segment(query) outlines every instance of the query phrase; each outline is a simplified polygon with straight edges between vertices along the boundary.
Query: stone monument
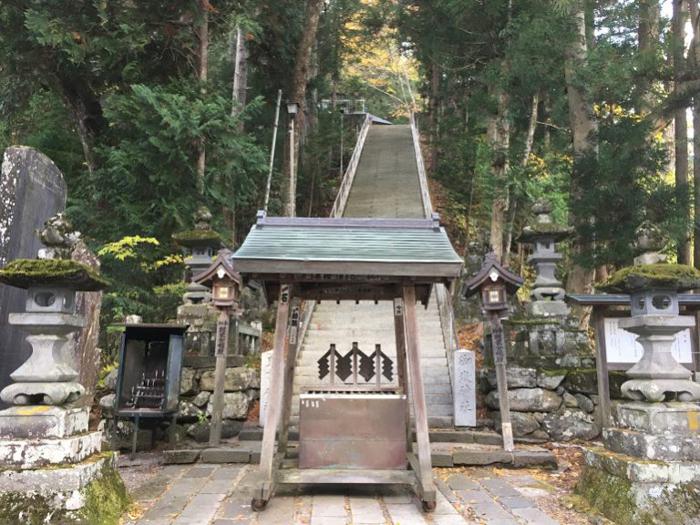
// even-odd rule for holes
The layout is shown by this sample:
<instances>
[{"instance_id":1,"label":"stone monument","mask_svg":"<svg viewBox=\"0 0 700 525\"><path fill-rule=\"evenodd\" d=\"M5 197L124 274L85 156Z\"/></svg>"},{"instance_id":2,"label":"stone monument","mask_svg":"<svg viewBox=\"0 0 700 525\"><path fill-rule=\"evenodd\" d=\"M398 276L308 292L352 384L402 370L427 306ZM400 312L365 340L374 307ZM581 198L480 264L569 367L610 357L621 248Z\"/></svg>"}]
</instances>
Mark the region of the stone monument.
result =
<instances>
[{"instance_id":1,"label":"stone monument","mask_svg":"<svg viewBox=\"0 0 700 525\"><path fill-rule=\"evenodd\" d=\"M70 336L84 326L85 319L76 313L76 292L101 290L107 283L88 267L69 258L78 236L60 214L46 223L40 234L45 247L39 250L39 259L16 259L0 270L0 283L27 290L26 312L9 314L9 322L27 334L26 339L32 349L30 357L10 375L13 382L0 392L1 399L12 407L0 411L0 514L12 523L31 522L84 523L103 522L114 515L115 522L126 501L126 492L116 469L114 453L101 453L101 432L88 429L89 408L75 406L85 391L71 362L76 341Z\"/></svg>"},{"instance_id":2,"label":"stone monument","mask_svg":"<svg viewBox=\"0 0 700 525\"><path fill-rule=\"evenodd\" d=\"M526 312L512 317L503 324L511 340L507 348L507 380L514 437L537 441L582 439L589 440L598 436L601 429L598 404L595 358L586 332L578 328L578 320L569 316L569 309L564 301L565 293L562 283L556 276L556 266L563 256L557 252L557 243L566 239L570 233L570 228L555 223L551 217L552 207L548 202L540 201L533 206L534 219L524 229L518 241L533 244L533 251L528 260L534 267L536 274ZM496 390L496 375L492 364L487 361L482 371L480 386L488 408L494 410L491 414L498 428L500 419L498 394Z\"/></svg>"},{"instance_id":3,"label":"stone monument","mask_svg":"<svg viewBox=\"0 0 700 525\"><path fill-rule=\"evenodd\" d=\"M474 352L469 350L460 349L453 352L454 366L453 368L455 377L454 382L453 399L454 407L454 424L458 427L476 427L476 388L475 365L476 367Z\"/></svg>"},{"instance_id":4,"label":"stone monument","mask_svg":"<svg viewBox=\"0 0 700 525\"><path fill-rule=\"evenodd\" d=\"M700 272L689 266L659 263L664 258L650 250L635 259L640 264L618 270L600 290L630 295L631 316L619 322L622 328L636 335L644 350L641 359L626 372L630 379L623 384L621 390L625 400L612 403L612 426L603 430L603 447L588 447L585 453L586 467L576 489L608 517L619 523L665 523L674 524L695 523L700 512L700 391L700 385L691 379L691 372L676 361L670 350L677 333L693 325L693 320L679 315L678 292L700 288ZM642 241L642 247L651 248L648 238Z\"/></svg>"},{"instance_id":5,"label":"stone monument","mask_svg":"<svg viewBox=\"0 0 700 525\"><path fill-rule=\"evenodd\" d=\"M13 259L35 257L41 243L35 233L47 219L64 209L66 200L66 186L61 172L49 158L32 148L20 146L12 146L4 151L0 176L0 268ZM0 284L0 390L11 382L10 373L25 361L31 351L20 328L8 323L8 313L23 310L26 300L26 290Z\"/></svg>"}]
</instances>

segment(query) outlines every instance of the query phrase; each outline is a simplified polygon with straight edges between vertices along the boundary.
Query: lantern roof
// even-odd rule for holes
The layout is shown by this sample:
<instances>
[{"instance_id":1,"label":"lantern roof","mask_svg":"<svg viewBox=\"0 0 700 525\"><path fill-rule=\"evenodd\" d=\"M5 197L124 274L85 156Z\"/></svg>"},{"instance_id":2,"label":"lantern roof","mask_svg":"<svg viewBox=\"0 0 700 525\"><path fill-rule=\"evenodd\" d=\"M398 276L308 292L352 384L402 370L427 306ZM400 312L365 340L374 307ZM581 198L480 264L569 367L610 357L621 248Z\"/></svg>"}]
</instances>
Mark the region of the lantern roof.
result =
<instances>
[{"instance_id":1,"label":"lantern roof","mask_svg":"<svg viewBox=\"0 0 700 525\"><path fill-rule=\"evenodd\" d=\"M533 243L543 239L550 239L555 242L563 240L570 236L573 232L573 228L563 225L555 223L551 216L553 210L553 206L549 201L543 200L539 200L533 205L532 210L534 218L524 229L516 241L526 243Z\"/></svg>"},{"instance_id":2,"label":"lantern roof","mask_svg":"<svg viewBox=\"0 0 700 525\"><path fill-rule=\"evenodd\" d=\"M207 269L193 277L193 282L210 287L215 279L223 279L227 277L239 284L241 283L241 276L234 268L231 251L227 249L223 249L218 252L217 256L212 263Z\"/></svg>"},{"instance_id":3,"label":"lantern roof","mask_svg":"<svg viewBox=\"0 0 700 525\"><path fill-rule=\"evenodd\" d=\"M511 294L515 293L522 285L524 281L522 277L510 271L501 265L495 253L491 252L486 255L483 265L480 270L464 283L462 294L465 299L479 292L482 287L490 283L501 281L505 284L507 291Z\"/></svg>"}]
</instances>

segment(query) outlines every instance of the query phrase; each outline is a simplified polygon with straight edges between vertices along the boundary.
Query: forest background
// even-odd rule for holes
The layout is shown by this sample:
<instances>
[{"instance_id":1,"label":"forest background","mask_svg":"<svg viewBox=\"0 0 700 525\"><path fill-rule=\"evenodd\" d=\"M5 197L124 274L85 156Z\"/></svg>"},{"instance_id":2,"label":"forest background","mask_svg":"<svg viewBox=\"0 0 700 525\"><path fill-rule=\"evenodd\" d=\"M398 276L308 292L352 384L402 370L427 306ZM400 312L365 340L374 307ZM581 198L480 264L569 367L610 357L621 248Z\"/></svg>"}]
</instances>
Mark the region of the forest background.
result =
<instances>
[{"instance_id":1,"label":"forest background","mask_svg":"<svg viewBox=\"0 0 700 525\"><path fill-rule=\"evenodd\" d=\"M515 242L535 202L544 197L553 203L555 220L573 226L574 235L560 269L570 291L584 292L634 257L635 229L653 223L664 233L669 259L700 267L700 178L700 122L700 5L695 0L238 0L44 0L3 0L0 4L0 151L12 144L30 145L49 155L63 172L69 189L68 216L101 257L104 273L113 280L102 310L105 325L134 313L154 322L172 317L181 292L182 260L170 235L192 227L194 211L203 204L212 209L215 229L231 248L242 241L265 200L277 92L282 89L282 111L268 212L272 214L327 216L353 147L357 120L341 112L345 100L364 100L368 111L396 123L406 122L412 110L418 115L435 204L459 252L480 255L491 248L517 271L525 272L527 248ZM290 150L298 160L296 192L288 194ZM286 115L286 101L300 104L296 116ZM297 133L290 144L286 127L293 117Z\"/></svg>"}]
</instances>

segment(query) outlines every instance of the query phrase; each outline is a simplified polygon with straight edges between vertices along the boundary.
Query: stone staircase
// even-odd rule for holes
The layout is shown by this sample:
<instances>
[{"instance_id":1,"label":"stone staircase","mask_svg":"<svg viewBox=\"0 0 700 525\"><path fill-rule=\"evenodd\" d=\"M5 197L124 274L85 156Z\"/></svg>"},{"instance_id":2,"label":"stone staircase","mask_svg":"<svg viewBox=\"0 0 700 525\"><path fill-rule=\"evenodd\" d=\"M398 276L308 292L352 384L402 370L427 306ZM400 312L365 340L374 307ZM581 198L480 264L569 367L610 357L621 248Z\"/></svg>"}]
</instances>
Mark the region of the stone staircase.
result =
<instances>
[{"instance_id":1,"label":"stone staircase","mask_svg":"<svg viewBox=\"0 0 700 525\"><path fill-rule=\"evenodd\" d=\"M383 217L414 218L423 217L420 189L410 126L381 126L373 125L367 137L345 211L345 217ZM394 361L396 372L396 353L392 302L344 301L339 304L328 302L316 305L306 334L297 357L292 406L292 425L298 420L300 390L320 385L317 361L334 343L341 354L346 354L354 341L366 353L371 354L376 344L381 344L383 352ZM453 425L452 392L445 347L436 297L433 291L427 310L419 305L417 309L422 371L430 426L445 428ZM395 375L392 383L396 384L397 379Z\"/></svg>"}]
</instances>

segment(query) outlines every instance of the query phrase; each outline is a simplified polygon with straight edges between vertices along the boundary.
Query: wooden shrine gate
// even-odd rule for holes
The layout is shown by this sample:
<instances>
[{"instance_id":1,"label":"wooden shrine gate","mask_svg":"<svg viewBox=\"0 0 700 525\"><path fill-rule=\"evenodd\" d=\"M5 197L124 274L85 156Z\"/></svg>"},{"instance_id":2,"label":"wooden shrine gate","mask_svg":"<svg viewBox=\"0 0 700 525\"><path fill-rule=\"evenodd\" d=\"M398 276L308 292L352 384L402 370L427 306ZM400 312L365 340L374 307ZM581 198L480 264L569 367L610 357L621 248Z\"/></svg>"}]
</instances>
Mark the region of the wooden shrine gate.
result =
<instances>
[{"instance_id":1,"label":"wooden shrine gate","mask_svg":"<svg viewBox=\"0 0 700 525\"><path fill-rule=\"evenodd\" d=\"M251 503L255 510L262 510L273 494L277 484L377 484L414 486L426 512L435 508L436 495L432 477L427 415L421 370L416 308L417 301L427 306L433 286L439 283L450 287L461 271L462 263L437 219L343 219L266 217L262 212L243 244L233 257L234 266L244 279L253 279L263 284L268 302L278 300L270 395L265 424L260 461L260 480ZM356 450L354 454L340 455L341 464L314 457L299 462L286 457L297 346L297 322L290 313L301 300L318 301L394 301L394 325L396 338L398 387L390 393L398 403L403 402L401 424L405 425L405 453L402 459L377 464L362 458L363 454L377 456L377 449ZM341 396L339 410L325 410L324 439L329 440L328 428L362 431L352 439L346 440L346 446L362 447L362 433L368 437L384 431L371 423L377 403L367 403L368 395L381 396L381 378L377 378L378 391L369 392L345 387L331 391L314 393L314 403L327 403ZM412 453L410 419L405 405L409 388L413 393L417 454ZM301 413L300 442L307 438L304 434L321 412L309 410ZM368 441L363 446L391 447L392 439ZM376 349L374 375L380 374L381 349ZM328 367L333 360L333 375L338 371L331 351ZM357 379L357 352L352 373ZM354 417L349 429L345 418ZM350 346L351 340L337 343ZM396 451L384 448L386 455Z\"/></svg>"}]
</instances>

